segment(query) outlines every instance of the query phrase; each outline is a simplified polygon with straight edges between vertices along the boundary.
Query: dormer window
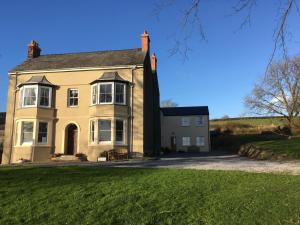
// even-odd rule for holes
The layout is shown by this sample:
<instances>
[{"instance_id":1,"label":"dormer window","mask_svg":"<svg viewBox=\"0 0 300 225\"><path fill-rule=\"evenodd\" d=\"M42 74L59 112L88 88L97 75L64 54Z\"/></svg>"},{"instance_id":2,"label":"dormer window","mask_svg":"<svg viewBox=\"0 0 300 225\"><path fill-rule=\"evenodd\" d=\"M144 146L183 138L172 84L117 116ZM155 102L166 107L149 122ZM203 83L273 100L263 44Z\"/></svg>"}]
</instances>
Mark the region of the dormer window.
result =
<instances>
[{"instance_id":1,"label":"dormer window","mask_svg":"<svg viewBox=\"0 0 300 225\"><path fill-rule=\"evenodd\" d=\"M117 72L105 72L102 77L98 79L91 83L92 84L91 91L91 103L92 105L99 104L115 104L126 105L126 87L128 82L124 80L119 76Z\"/></svg>"},{"instance_id":2,"label":"dormer window","mask_svg":"<svg viewBox=\"0 0 300 225\"><path fill-rule=\"evenodd\" d=\"M44 107L49 108L51 107L52 93L52 89L53 85L43 76L35 76L28 80L27 82L23 83L18 86L20 89L20 106L21 108L32 107Z\"/></svg>"}]
</instances>

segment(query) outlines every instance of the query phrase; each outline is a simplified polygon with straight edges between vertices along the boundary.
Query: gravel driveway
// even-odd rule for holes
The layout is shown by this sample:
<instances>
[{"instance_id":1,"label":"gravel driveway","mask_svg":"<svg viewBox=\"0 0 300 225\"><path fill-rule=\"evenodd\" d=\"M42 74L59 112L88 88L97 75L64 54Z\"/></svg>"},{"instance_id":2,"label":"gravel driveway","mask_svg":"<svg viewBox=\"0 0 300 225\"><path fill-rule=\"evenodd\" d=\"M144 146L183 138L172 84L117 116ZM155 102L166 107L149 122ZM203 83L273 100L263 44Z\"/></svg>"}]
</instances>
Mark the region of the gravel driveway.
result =
<instances>
[{"instance_id":1,"label":"gravel driveway","mask_svg":"<svg viewBox=\"0 0 300 225\"><path fill-rule=\"evenodd\" d=\"M207 153L183 154L185 153L178 154L174 154L168 155L157 160L137 160L121 162L107 162L102 165L113 167L130 167L153 168L181 168L188 169L211 170L233 170L253 172L285 173L300 175L300 161L264 161L252 160L246 157L241 157L235 154L231 154L219 152L220 153Z\"/></svg>"},{"instance_id":2,"label":"gravel driveway","mask_svg":"<svg viewBox=\"0 0 300 225\"><path fill-rule=\"evenodd\" d=\"M33 164L23 164L23 166L39 166L43 167L64 166L92 166L115 167L150 168L179 168L188 169L211 170L232 170L254 172L282 173L286 173L296 175L300 175L300 160L296 161L262 161L254 160L244 157L240 157L235 154L229 154L225 152L214 152L210 153L185 153L171 154L164 156L159 159L137 160L107 162L63 162L55 163Z\"/></svg>"}]
</instances>

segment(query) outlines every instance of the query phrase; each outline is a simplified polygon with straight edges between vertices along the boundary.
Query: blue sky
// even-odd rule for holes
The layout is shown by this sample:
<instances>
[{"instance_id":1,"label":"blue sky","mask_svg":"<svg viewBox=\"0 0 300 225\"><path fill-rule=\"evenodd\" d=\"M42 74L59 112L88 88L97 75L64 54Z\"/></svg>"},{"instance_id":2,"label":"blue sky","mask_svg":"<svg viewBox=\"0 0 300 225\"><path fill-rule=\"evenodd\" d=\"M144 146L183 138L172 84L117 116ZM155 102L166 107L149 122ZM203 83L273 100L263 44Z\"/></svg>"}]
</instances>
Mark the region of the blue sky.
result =
<instances>
[{"instance_id":1,"label":"blue sky","mask_svg":"<svg viewBox=\"0 0 300 225\"><path fill-rule=\"evenodd\" d=\"M242 30L236 31L246 14L230 16L235 0L227 0L203 1L201 16L207 39L206 43L201 41L196 34L191 40L189 45L193 50L189 55L189 60L183 62L179 55L169 57L169 51L174 45L172 37L178 28L181 12L187 1L180 1L177 5L162 12L159 19L153 13L155 0L101 1L93 0L53 1L39 0L31 0L25 1L7 0L0 3L0 107L0 111L6 111L7 75L8 70L26 59L27 44L33 39L38 40L43 54L132 48L140 47L140 35L145 28L149 31L151 40L151 52L155 51L158 58L158 71L160 87L161 100L171 99L181 106L198 105L209 105L212 119L224 116L222 115L238 116L245 111L243 99L250 91L257 77L264 73L267 64L273 48L272 35L275 27L277 6L274 0L259 0L253 14L251 27L246 27ZM294 34L288 41L290 54L298 54L300 49L300 18L292 13L289 22L289 28Z\"/></svg>"}]
</instances>

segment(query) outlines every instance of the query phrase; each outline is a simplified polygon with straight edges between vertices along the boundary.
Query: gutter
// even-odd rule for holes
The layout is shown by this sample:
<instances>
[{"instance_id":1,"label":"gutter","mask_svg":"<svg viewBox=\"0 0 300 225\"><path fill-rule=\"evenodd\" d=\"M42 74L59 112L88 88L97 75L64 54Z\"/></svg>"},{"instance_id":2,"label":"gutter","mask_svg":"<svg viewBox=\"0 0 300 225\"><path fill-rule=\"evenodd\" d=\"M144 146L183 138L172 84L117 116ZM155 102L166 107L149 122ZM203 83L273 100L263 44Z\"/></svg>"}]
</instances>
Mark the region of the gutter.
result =
<instances>
[{"instance_id":1,"label":"gutter","mask_svg":"<svg viewBox=\"0 0 300 225\"><path fill-rule=\"evenodd\" d=\"M135 71L138 67L137 66L133 66L131 71L132 71L131 84L130 83L131 91L131 99L130 116L130 121L131 119L130 126L131 133L130 140L129 155L133 152L133 126L134 114L133 110L134 104L134 96L133 98L134 94L134 69Z\"/></svg>"},{"instance_id":2,"label":"gutter","mask_svg":"<svg viewBox=\"0 0 300 225\"><path fill-rule=\"evenodd\" d=\"M137 65L119 66L115 66L97 67L86 67L70 68L58 69L40 70L32 70L24 71L10 72L7 74L11 75L20 74L28 74L45 73L50 73L61 72L65 72L84 71L90 71L103 70L122 69L132 69L133 67L138 68L143 68L143 65L141 64Z\"/></svg>"}]
</instances>

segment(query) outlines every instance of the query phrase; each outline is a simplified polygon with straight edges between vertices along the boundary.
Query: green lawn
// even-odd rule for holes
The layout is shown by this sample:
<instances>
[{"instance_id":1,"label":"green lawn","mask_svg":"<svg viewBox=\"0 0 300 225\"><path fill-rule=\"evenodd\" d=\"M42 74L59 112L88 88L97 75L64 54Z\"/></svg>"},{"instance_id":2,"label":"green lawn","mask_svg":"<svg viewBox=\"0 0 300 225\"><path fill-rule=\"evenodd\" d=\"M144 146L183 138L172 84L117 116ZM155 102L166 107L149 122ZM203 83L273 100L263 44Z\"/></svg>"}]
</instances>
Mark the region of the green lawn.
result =
<instances>
[{"instance_id":1,"label":"green lawn","mask_svg":"<svg viewBox=\"0 0 300 225\"><path fill-rule=\"evenodd\" d=\"M254 142L254 144L260 147L265 149L272 150L275 154L279 155L282 154L286 154L288 157L293 158L300 158L300 139L293 139L289 140L285 139L278 139L276 140L270 140L266 141Z\"/></svg>"},{"instance_id":2,"label":"green lawn","mask_svg":"<svg viewBox=\"0 0 300 225\"><path fill-rule=\"evenodd\" d=\"M128 169L84 167L66 167L62 168L0 168L0 224L111 224L115 225L122 224L174 224L178 225L199 224L212 224L238 225L259 224L265 225L288 224L300 224L300 176L265 174L255 174L239 172L205 171L165 169Z\"/></svg>"}]
</instances>

